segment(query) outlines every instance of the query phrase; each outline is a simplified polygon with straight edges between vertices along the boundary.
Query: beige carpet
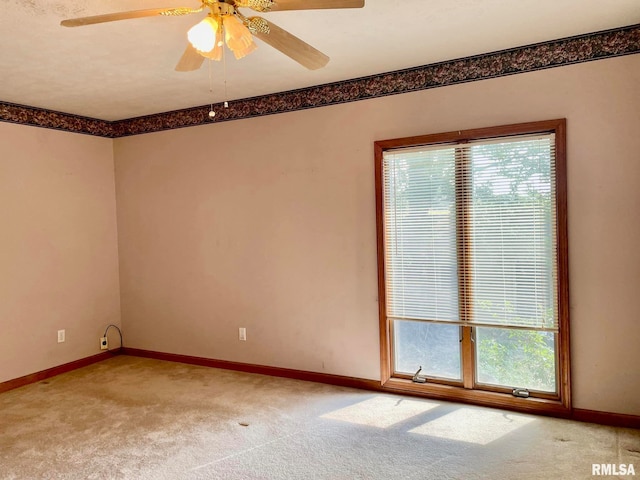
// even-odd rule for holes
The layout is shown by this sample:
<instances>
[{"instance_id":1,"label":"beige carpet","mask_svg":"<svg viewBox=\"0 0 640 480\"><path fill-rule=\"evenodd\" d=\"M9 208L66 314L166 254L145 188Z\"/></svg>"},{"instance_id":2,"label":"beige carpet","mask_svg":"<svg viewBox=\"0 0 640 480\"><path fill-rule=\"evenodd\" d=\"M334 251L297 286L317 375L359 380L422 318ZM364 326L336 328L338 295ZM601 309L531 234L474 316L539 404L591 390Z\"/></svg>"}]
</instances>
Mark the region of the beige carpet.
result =
<instances>
[{"instance_id":1,"label":"beige carpet","mask_svg":"<svg viewBox=\"0 0 640 480\"><path fill-rule=\"evenodd\" d=\"M139 358L122 356L0 395L0 479L448 479L591 479L591 463L635 464L636 475L640 475L640 431L608 427L413 398Z\"/></svg>"}]
</instances>

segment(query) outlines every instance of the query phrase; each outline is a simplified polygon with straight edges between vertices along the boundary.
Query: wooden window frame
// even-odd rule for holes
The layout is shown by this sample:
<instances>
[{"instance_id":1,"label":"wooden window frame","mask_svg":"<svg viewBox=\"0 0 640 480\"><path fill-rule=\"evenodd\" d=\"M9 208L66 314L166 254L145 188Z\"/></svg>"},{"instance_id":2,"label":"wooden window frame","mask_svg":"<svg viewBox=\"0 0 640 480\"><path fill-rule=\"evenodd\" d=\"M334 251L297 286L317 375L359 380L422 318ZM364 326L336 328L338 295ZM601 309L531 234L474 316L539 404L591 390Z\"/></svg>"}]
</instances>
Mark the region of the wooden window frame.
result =
<instances>
[{"instance_id":1,"label":"wooden window frame","mask_svg":"<svg viewBox=\"0 0 640 480\"><path fill-rule=\"evenodd\" d=\"M572 409L570 375L569 296L567 219L566 123L566 119L550 120L408 137L374 142L375 167L376 214L380 340L381 384L383 390L433 398L508 409L524 412L569 417ZM463 385L455 385L439 382L415 383L405 376L392 376L391 368L392 350L391 323L386 316L386 283L384 237L384 188L382 174L383 156L385 151L398 148L463 142L500 137L542 133L555 133L556 224L557 246L558 303L557 366L558 394L524 398L516 397L502 387L475 389L475 372L463 372ZM474 355L471 339L471 327L463 326L462 356ZM473 370L473 363L463 362L463 368Z\"/></svg>"}]
</instances>

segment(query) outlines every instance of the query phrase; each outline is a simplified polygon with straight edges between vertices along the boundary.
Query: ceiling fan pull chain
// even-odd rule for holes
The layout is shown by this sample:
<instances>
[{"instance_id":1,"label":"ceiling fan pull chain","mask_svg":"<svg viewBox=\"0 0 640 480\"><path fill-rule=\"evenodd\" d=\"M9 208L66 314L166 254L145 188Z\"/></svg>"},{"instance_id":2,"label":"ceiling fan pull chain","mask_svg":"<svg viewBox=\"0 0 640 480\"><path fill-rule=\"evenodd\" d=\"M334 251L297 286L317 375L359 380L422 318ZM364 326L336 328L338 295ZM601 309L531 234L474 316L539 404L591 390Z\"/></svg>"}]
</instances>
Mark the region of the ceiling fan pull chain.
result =
<instances>
[{"instance_id":1,"label":"ceiling fan pull chain","mask_svg":"<svg viewBox=\"0 0 640 480\"><path fill-rule=\"evenodd\" d=\"M224 108L228 108L228 104L227 97L228 99L227 92L227 80L226 59L226 55L224 51L223 52L223 70L224 90Z\"/></svg>"},{"instance_id":2,"label":"ceiling fan pull chain","mask_svg":"<svg viewBox=\"0 0 640 480\"><path fill-rule=\"evenodd\" d=\"M213 109L213 79L212 66L213 60L209 59L208 65L209 73L209 82L210 104L210 109L209 114L208 114L210 119L213 120L216 114L216 113Z\"/></svg>"}]
</instances>

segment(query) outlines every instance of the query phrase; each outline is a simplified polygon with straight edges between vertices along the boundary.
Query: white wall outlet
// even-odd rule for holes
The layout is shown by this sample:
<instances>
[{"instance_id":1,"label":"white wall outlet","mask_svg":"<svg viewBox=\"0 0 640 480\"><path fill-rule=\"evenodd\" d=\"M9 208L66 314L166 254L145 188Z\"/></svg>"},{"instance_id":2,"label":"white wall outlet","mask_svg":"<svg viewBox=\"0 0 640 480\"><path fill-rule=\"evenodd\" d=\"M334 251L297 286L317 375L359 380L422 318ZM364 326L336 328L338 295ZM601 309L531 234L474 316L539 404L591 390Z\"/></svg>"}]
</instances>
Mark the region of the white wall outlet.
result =
<instances>
[{"instance_id":1,"label":"white wall outlet","mask_svg":"<svg viewBox=\"0 0 640 480\"><path fill-rule=\"evenodd\" d=\"M64 329L62 330L58 330L57 333L57 339L58 343L62 343L65 342L66 334L65 336L65 331Z\"/></svg>"},{"instance_id":2,"label":"white wall outlet","mask_svg":"<svg viewBox=\"0 0 640 480\"><path fill-rule=\"evenodd\" d=\"M242 327L240 327L239 330L239 340L242 341L246 341L246 328Z\"/></svg>"},{"instance_id":3,"label":"white wall outlet","mask_svg":"<svg viewBox=\"0 0 640 480\"><path fill-rule=\"evenodd\" d=\"M107 350L108 348L108 341L107 337L101 337L100 340L100 349L103 350Z\"/></svg>"}]
</instances>

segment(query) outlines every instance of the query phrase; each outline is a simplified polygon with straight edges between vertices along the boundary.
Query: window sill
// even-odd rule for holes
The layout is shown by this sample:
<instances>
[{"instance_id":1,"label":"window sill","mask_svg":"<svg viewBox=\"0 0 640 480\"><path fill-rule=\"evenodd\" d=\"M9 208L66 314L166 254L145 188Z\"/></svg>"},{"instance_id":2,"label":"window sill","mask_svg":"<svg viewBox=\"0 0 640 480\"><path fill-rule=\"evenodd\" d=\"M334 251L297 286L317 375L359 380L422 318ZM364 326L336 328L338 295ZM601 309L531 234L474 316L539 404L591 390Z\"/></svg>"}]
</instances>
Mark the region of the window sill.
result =
<instances>
[{"instance_id":1,"label":"window sill","mask_svg":"<svg viewBox=\"0 0 640 480\"><path fill-rule=\"evenodd\" d=\"M481 406L506 409L520 412L553 416L566 418L571 416L571 407L563 404L560 400L552 400L532 397L526 398L520 398L504 393L466 389L462 387L432 383L419 384L406 379L391 378L382 384L382 390L391 393L399 393L432 399L472 404Z\"/></svg>"}]
</instances>

